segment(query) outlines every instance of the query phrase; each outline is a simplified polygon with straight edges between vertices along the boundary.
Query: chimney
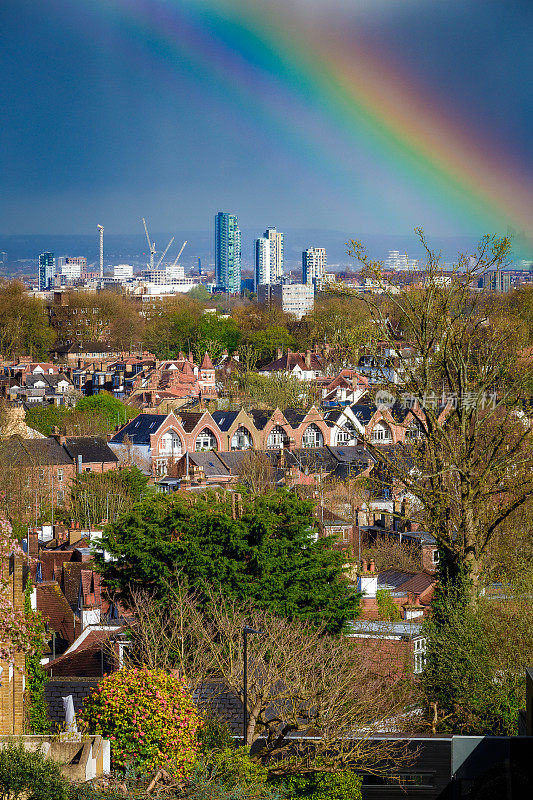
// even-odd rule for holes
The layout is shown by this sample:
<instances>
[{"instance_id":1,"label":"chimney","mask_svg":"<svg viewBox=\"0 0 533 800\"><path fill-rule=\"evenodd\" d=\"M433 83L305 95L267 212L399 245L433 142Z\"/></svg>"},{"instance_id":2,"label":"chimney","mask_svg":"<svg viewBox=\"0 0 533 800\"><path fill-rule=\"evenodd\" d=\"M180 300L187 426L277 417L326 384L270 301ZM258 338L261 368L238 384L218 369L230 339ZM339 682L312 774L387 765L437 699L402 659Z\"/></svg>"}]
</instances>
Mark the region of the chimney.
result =
<instances>
[{"instance_id":1,"label":"chimney","mask_svg":"<svg viewBox=\"0 0 533 800\"><path fill-rule=\"evenodd\" d=\"M28 539L28 557L34 557L38 556L38 532L34 529L30 529L32 530L28 530L27 541Z\"/></svg>"},{"instance_id":2,"label":"chimney","mask_svg":"<svg viewBox=\"0 0 533 800\"><path fill-rule=\"evenodd\" d=\"M306 352L305 359L305 364L308 370L311 366L311 350L307 350Z\"/></svg>"},{"instance_id":3,"label":"chimney","mask_svg":"<svg viewBox=\"0 0 533 800\"><path fill-rule=\"evenodd\" d=\"M359 577L357 585L358 591L362 594L364 598L375 598L376 596L378 585L378 579L377 574L375 571L373 559L370 563L370 570L367 569L368 565L366 560L363 560L361 573Z\"/></svg>"},{"instance_id":4,"label":"chimney","mask_svg":"<svg viewBox=\"0 0 533 800\"><path fill-rule=\"evenodd\" d=\"M282 358L283 353L283 349L280 347L278 347L276 352L276 356L278 360Z\"/></svg>"}]
</instances>

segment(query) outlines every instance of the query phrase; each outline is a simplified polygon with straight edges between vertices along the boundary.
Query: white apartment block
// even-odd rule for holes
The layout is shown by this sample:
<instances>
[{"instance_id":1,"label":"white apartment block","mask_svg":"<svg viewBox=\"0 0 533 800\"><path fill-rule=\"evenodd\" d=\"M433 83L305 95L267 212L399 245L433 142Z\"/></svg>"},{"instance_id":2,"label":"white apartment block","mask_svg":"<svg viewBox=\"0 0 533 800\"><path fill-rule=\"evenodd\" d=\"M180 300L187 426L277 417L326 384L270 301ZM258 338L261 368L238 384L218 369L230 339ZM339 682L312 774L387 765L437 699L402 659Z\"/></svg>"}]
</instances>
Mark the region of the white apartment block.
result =
<instances>
[{"instance_id":1,"label":"white apartment block","mask_svg":"<svg viewBox=\"0 0 533 800\"><path fill-rule=\"evenodd\" d=\"M282 311L293 316L298 320L301 320L303 316L313 310L314 306L314 284L274 284L262 284L258 286L258 302L263 303L274 303L281 305Z\"/></svg>"},{"instance_id":2,"label":"white apartment block","mask_svg":"<svg viewBox=\"0 0 533 800\"><path fill-rule=\"evenodd\" d=\"M325 248L310 247L302 253L302 279L304 284L313 284L319 288L321 287L326 273L327 259Z\"/></svg>"},{"instance_id":3,"label":"white apartment block","mask_svg":"<svg viewBox=\"0 0 533 800\"><path fill-rule=\"evenodd\" d=\"M409 259L407 254L401 254L398 250L389 251L386 263L387 269L398 271L417 271L419 268L419 263L418 259Z\"/></svg>"},{"instance_id":4,"label":"white apartment block","mask_svg":"<svg viewBox=\"0 0 533 800\"><path fill-rule=\"evenodd\" d=\"M57 259L57 274L62 276L67 280L76 280L81 278L81 274L87 270L87 261L86 257L70 257L64 256Z\"/></svg>"},{"instance_id":5,"label":"white apartment block","mask_svg":"<svg viewBox=\"0 0 533 800\"><path fill-rule=\"evenodd\" d=\"M270 282L275 283L279 282L283 275L284 243L284 234L277 231L275 227L270 227L265 231L264 238L268 240L270 245Z\"/></svg>"},{"instance_id":6,"label":"white apartment block","mask_svg":"<svg viewBox=\"0 0 533 800\"><path fill-rule=\"evenodd\" d=\"M126 264L121 264L114 266L114 278L119 281L131 279L133 278L133 266Z\"/></svg>"}]
</instances>

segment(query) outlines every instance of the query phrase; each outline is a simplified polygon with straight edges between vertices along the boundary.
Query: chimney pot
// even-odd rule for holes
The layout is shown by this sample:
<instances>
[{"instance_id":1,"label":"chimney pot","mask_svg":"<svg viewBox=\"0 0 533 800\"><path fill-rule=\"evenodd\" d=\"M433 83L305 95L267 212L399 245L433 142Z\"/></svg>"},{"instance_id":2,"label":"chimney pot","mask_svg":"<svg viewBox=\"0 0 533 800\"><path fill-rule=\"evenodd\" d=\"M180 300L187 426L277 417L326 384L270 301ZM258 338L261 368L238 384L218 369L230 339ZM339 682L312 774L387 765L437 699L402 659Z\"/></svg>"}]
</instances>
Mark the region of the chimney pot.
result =
<instances>
[{"instance_id":1,"label":"chimney pot","mask_svg":"<svg viewBox=\"0 0 533 800\"><path fill-rule=\"evenodd\" d=\"M371 559L369 567L370 572L373 573L375 572L375 563L373 559Z\"/></svg>"}]
</instances>

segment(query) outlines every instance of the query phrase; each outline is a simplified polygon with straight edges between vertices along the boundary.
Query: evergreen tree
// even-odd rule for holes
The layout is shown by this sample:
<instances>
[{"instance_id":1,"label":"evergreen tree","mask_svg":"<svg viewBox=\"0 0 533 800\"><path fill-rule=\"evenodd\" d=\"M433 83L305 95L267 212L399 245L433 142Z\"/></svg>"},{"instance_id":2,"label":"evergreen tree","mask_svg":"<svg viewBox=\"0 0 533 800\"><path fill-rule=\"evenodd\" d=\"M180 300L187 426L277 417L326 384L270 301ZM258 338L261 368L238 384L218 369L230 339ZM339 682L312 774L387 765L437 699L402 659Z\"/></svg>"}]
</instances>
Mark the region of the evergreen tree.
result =
<instances>
[{"instance_id":1,"label":"evergreen tree","mask_svg":"<svg viewBox=\"0 0 533 800\"><path fill-rule=\"evenodd\" d=\"M210 587L219 590L231 598L252 600L259 606L278 616L307 619L326 624L328 631L340 632L347 621L358 616L359 597L348 584L344 573L345 555L335 549L331 538L318 538L311 504L284 490L242 502L242 513L233 515L229 494L217 499L213 493L193 498L158 495L140 502L107 528L102 545L115 559L107 562L100 556L98 563L108 586L127 600L130 590L137 588L148 589L163 601L170 585L178 572L207 601Z\"/></svg>"}]
</instances>

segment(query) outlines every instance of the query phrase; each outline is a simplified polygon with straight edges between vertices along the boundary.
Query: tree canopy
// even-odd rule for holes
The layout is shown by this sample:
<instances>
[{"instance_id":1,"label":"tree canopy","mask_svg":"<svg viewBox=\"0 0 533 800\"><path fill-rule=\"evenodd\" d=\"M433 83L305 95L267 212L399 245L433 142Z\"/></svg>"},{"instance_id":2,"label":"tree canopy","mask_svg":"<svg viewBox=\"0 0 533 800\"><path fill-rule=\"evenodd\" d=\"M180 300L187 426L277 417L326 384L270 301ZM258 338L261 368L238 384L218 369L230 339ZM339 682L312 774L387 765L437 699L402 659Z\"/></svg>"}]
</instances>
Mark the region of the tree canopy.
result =
<instances>
[{"instance_id":1,"label":"tree canopy","mask_svg":"<svg viewBox=\"0 0 533 800\"><path fill-rule=\"evenodd\" d=\"M330 538L316 538L316 526L312 513L312 504L286 491L280 491L242 502L242 514L233 514L229 494L217 502L213 494L193 498L154 496L136 505L106 529L102 545L115 559L107 562L100 556L98 563L108 586L126 599L133 589L148 589L163 601L177 573L205 598L213 587L229 598L251 600L259 606L281 617L306 619L325 625L330 632L338 632L358 614L359 597L347 581L344 573L345 555L335 549Z\"/></svg>"}]
</instances>

